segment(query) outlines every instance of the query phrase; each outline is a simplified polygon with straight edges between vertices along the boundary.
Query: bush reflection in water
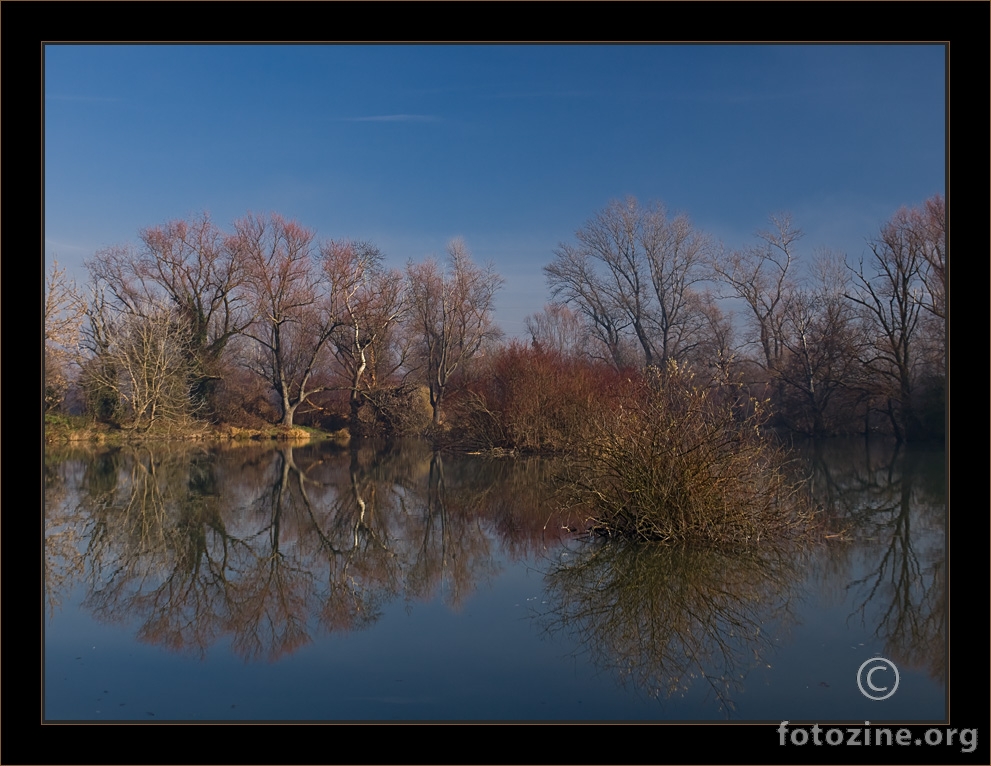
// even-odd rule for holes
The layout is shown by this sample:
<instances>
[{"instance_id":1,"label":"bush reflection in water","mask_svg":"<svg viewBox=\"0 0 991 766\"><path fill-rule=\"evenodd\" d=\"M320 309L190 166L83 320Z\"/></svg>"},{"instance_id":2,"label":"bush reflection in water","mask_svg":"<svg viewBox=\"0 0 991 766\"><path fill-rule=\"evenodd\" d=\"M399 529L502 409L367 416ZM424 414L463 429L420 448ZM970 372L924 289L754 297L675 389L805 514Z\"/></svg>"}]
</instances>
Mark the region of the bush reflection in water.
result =
<instances>
[{"instance_id":1,"label":"bush reflection in water","mask_svg":"<svg viewBox=\"0 0 991 766\"><path fill-rule=\"evenodd\" d=\"M168 650L201 658L220 642L248 661L274 661L323 636L375 626L389 603L442 601L456 612L478 591L512 566L538 566L543 573L546 605L535 617L538 626L560 638L563 653L580 645L592 661L658 701L702 691L731 716L745 682L775 660L775 652L819 610L843 609L834 638L847 630L873 637L877 650L906 670L918 669L943 686L946 666L945 472L942 451L902 450L859 440L812 445L802 451L812 469L814 494L832 528L844 534L819 544L716 550L684 545L637 545L575 538L568 530L583 518L552 515L554 465L545 460L498 460L436 454L419 442L340 449L329 445L212 447L185 445L132 446L112 449L48 448L45 457L45 582L51 614L81 598L86 612ZM813 647L789 647L788 652L822 651L818 640Z\"/></svg>"},{"instance_id":2,"label":"bush reflection in water","mask_svg":"<svg viewBox=\"0 0 991 766\"><path fill-rule=\"evenodd\" d=\"M742 691L749 670L769 664L775 641L794 620L791 607L798 575L795 553L765 548L734 552L679 546L595 541L570 549L562 555L561 564L547 575L548 601L555 606L541 617L548 632L574 631L596 665L612 669L650 695L661 699L687 693L697 682L705 685L727 716L733 711L733 694Z\"/></svg>"}]
</instances>

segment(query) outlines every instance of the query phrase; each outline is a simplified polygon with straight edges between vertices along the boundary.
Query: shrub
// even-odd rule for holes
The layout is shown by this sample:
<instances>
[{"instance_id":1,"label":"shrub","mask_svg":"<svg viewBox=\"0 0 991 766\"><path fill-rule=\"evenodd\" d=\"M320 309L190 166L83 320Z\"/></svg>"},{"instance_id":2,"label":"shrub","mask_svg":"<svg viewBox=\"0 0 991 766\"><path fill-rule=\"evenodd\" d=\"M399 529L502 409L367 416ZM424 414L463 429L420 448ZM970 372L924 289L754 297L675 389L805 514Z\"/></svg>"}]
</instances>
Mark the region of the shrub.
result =
<instances>
[{"instance_id":1,"label":"shrub","mask_svg":"<svg viewBox=\"0 0 991 766\"><path fill-rule=\"evenodd\" d=\"M371 435L383 435L391 437L416 435L424 432L431 426L433 414L427 386L404 383L405 384L381 386L366 393L367 405L362 409L370 420L369 431Z\"/></svg>"},{"instance_id":2,"label":"shrub","mask_svg":"<svg viewBox=\"0 0 991 766\"><path fill-rule=\"evenodd\" d=\"M222 379L216 387L214 399L214 415L220 423L235 424L243 428L264 429L279 418L278 409L272 399L264 381L243 367L232 364L224 371Z\"/></svg>"},{"instance_id":3,"label":"shrub","mask_svg":"<svg viewBox=\"0 0 991 766\"><path fill-rule=\"evenodd\" d=\"M501 348L452 408L464 443L485 448L497 447L522 452L569 452L587 440L590 418L601 412L615 408L633 385L629 377L634 373L622 373L603 363L562 353L555 350L530 347L514 342Z\"/></svg>"},{"instance_id":4,"label":"shrub","mask_svg":"<svg viewBox=\"0 0 991 766\"><path fill-rule=\"evenodd\" d=\"M562 491L568 504L586 508L588 529L596 534L657 541L675 541L746 545L768 539L799 535L808 528L813 514L804 483L790 477L789 459L764 428L767 416L766 403L745 395L742 388L727 386L716 388L697 386L686 369L673 363L663 370L648 370L638 390L616 412L607 412L595 422L594 434L565 470Z\"/></svg>"}]
</instances>

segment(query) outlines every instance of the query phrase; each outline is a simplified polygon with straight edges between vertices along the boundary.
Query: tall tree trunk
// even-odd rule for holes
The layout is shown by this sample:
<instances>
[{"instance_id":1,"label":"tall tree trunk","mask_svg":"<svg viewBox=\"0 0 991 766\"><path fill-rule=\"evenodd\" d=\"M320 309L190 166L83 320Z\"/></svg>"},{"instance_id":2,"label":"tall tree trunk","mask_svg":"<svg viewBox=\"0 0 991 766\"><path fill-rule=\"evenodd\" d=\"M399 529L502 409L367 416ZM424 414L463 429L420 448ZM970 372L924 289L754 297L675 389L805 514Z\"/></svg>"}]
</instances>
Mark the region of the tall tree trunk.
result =
<instances>
[{"instance_id":1,"label":"tall tree trunk","mask_svg":"<svg viewBox=\"0 0 991 766\"><path fill-rule=\"evenodd\" d=\"M280 424L287 427L292 427L295 410L298 404L291 404L289 394L284 388L282 394L282 416Z\"/></svg>"},{"instance_id":2,"label":"tall tree trunk","mask_svg":"<svg viewBox=\"0 0 991 766\"><path fill-rule=\"evenodd\" d=\"M359 415L362 402L358 389L355 386L350 393L350 399L349 403L350 407L349 424L350 436L356 437L361 435L361 425Z\"/></svg>"},{"instance_id":3,"label":"tall tree trunk","mask_svg":"<svg viewBox=\"0 0 991 766\"><path fill-rule=\"evenodd\" d=\"M888 396L887 407L887 412L896 438L898 442L904 442L904 433L902 427L901 417L904 413L898 413L896 416L892 398Z\"/></svg>"},{"instance_id":4,"label":"tall tree trunk","mask_svg":"<svg viewBox=\"0 0 991 766\"><path fill-rule=\"evenodd\" d=\"M443 394L443 389L436 390L438 391L431 390L430 395L430 402L433 409L433 424L436 426L440 424L441 420L441 406Z\"/></svg>"}]
</instances>

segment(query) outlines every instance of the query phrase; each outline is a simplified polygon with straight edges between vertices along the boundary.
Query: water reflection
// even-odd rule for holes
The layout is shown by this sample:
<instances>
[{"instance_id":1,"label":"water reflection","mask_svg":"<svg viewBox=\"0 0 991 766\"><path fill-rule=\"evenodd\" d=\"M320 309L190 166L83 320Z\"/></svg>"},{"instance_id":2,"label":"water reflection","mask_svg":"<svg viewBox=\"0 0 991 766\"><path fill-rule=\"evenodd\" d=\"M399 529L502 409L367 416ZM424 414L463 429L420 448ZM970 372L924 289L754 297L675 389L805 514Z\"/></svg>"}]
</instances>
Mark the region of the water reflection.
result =
<instances>
[{"instance_id":1,"label":"water reflection","mask_svg":"<svg viewBox=\"0 0 991 766\"><path fill-rule=\"evenodd\" d=\"M909 450L891 443L852 440L810 445L806 451L813 465L816 491L836 526L848 529L850 540L828 560L853 596L854 609L849 615L883 641L886 655L901 666L923 669L935 680L945 684L947 611L945 514L946 510L946 474L942 463L944 452L917 448Z\"/></svg>"},{"instance_id":2,"label":"water reflection","mask_svg":"<svg viewBox=\"0 0 991 766\"><path fill-rule=\"evenodd\" d=\"M749 670L768 664L776 635L780 637L794 621L792 605L798 573L794 553L766 549L732 553L678 546L627 545L598 541L565 552L561 563L547 575L549 599L553 606L542 618L550 632L576 631L596 666L610 668L651 696L662 699L687 693L695 683L704 683L726 715L734 711L733 695L741 692Z\"/></svg>"},{"instance_id":3,"label":"water reflection","mask_svg":"<svg viewBox=\"0 0 991 766\"><path fill-rule=\"evenodd\" d=\"M885 655L904 668L923 669L938 683L945 684L947 594L945 572L945 476L941 451L907 450L896 445L858 440L806 444L802 451L813 475L814 493L833 529L841 530L817 549L772 550L764 547L738 552L593 542L566 550L546 578L551 609L540 616L548 631L573 633L596 666L607 668L648 695L662 700L685 694L700 683L718 703L725 716L731 716L749 673L755 668L772 667L774 651L809 604L834 602L850 605L848 623L858 624L882 642Z\"/></svg>"},{"instance_id":4,"label":"water reflection","mask_svg":"<svg viewBox=\"0 0 991 766\"><path fill-rule=\"evenodd\" d=\"M439 594L454 611L499 571L493 539L516 557L557 541L560 531L548 534L535 510L545 505L538 462L469 461L446 458L417 443L380 447L370 444L342 452L327 446L219 449L166 446L122 448L92 454L52 455L46 478L46 578L50 603L55 606L76 581L85 584L84 606L104 622L138 622L140 640L203 656L209 647L225 636L242 658L274 660L311 641L315 632L362 630L377 621L385 604L397 598L424 602Z\"/></svg>"},{"instance_id":5,"label":"water reflection","mask_svg":"<svg viewBox=\"0 0 991 766\"><path fill-rule=\"evenodd\" d=\"M220 645L249 661L274 661L325 635L372 629L392 603L442 601L455 613L517 561L542 567L545 605L534 624L554 635L564 654L579 645L593 662L653 699L666 700L703 689L729 717L755 670L775 665L775 655L820 607L841 606L849 630L875 636L883 653L901 667L923 670L939 684L946 684L945 472L941 455L862 441L810 444L803 450L812 471L816 498L840 535L810 549L724 551L582 542L565 529L576 521L552 514L552 465L542 460L488 460L435 454L423 443L360 444L345 450L328 445L214 447L183 445L134 446L97 450L49 448L45 463L46 595L53 614L74 598L103 622L118 624L142 641L199 658ZM815 642L797 652L822 652L822 642Z\"/></svg>"}]
</instances>

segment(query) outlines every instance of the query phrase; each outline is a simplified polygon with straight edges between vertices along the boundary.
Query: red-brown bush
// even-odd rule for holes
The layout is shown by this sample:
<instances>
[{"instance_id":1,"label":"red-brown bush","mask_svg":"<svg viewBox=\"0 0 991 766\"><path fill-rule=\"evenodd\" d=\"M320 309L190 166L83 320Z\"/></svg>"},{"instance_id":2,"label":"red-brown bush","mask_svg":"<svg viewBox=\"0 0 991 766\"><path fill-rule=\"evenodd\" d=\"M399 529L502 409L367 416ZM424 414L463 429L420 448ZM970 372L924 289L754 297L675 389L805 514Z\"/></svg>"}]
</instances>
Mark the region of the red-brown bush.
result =
<instances>
[{"instance_id":1,"label":"red-brown bush","mask_svg":"<svg viewBox=\"0 0 991 766\"><path fill-rule=\"evenodd\" d=\"M497 447L524 452L554 452L571 451L587 437L589 425L601 414L616 407L633 388L639 373L620 371L606 363L527 346L515 341L500 348L475 374L459 404L459 428L464 441L483 447Z\"/></svg>"}]
</instances>

